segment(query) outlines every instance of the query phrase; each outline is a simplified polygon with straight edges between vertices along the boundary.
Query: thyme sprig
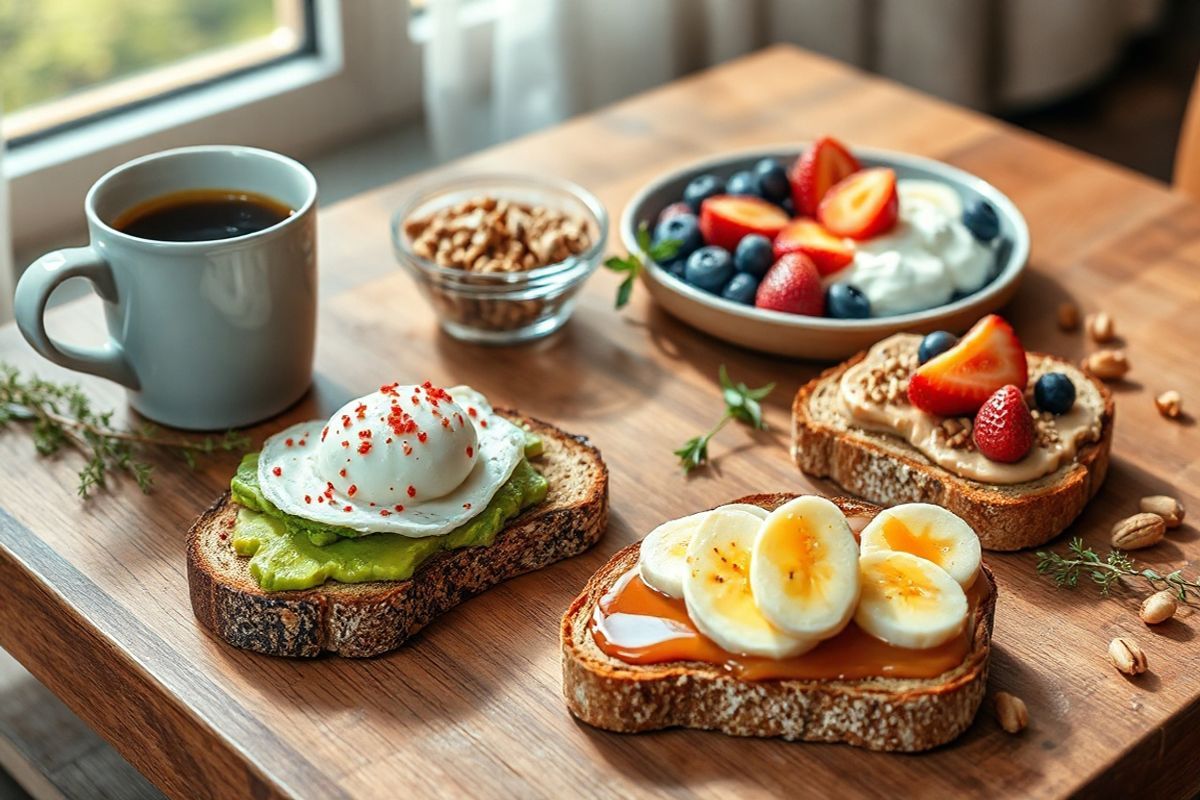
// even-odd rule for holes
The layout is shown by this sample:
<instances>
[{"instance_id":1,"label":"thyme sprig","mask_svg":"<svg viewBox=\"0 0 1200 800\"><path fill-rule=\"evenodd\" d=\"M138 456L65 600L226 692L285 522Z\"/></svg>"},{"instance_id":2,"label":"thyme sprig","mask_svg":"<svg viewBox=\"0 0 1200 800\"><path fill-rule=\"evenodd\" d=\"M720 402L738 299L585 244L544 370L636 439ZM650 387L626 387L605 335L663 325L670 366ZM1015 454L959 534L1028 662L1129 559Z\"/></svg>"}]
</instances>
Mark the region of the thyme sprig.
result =
<instances>
[{"instance_id":1,"label":"thyme sprig","mask_svg":"<svg viewBox=\"0 0 1200 800\"><path fill-rule=\"evenodd\" d=\"M1200 581L1189 579L1178 569L1164 575L1149 567L1139 568L1132 559L1120 551L1112 550L1102 558L1092 549L1085 546L1082 539L1077 537L1068 544L1068 552L1066 556L1046 551L1038 551L1037 573L1048 576L1059 588L1076 588L1082 576L1088 578L1098 586L1102 595L1108 596L1114 588L1122 587L1127 580L1142 580L1156 591L1169 590L1182 602L1189 603L1200 601Z\"/></svg>"},{"instance_id":2,"label":"thyme sprig","mask_svg":"<svg viewBox=\"0 0 1200 800\"><path fill-rule=\"evenodd\" d=\"M735 383L730 379L726 368L723 363L719 369L719 380L725 405L724 413L717 423L704 434L691 438L681 447L673 452L679 459L685 474L709 461L708 446L711 439L731 420L736 420L757 430L764 430L766 425L763 419L760 401L766 398L776 386L773 382L753 390L741 382Z\"/></svg>"},{"instance_id":3,"label":"thyme sprig","mask_svg":"<svg viewBox=\"0 0 1200 800\"><path fill-rule=\"evenodd\" d=\"M190 468L196 467L196 456L220 452L244 451L250 444L250 438L232 430L220 437L188 438L161 433L155 425L144 424L133 430L117 429L112 422L114 411L97 411L90 400L77 384L62 384L22 375L16 367L0 361L0 427L28 426L36 452L44 456L54 455L67 446L85 455L86 463L79 473L78 495L86 498L93 490L105 487L112 473L124 473L133 478L140 490L148 493L153 487L153 465L140 458L151 447L176 451Z\"/></svg>"}]
</instances>

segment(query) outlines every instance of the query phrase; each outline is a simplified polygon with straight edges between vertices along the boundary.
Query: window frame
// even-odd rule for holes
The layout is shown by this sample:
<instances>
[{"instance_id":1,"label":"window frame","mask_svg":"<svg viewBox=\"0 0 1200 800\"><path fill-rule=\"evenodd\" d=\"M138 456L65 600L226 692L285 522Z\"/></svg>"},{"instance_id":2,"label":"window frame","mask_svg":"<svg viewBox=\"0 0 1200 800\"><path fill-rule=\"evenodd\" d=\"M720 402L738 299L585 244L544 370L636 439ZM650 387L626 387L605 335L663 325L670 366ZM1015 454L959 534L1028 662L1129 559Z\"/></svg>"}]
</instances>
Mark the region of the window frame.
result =
<instances>
[{"instance_id":1,"label":"window frame","mask_svg":"<svg viewBox=\"0 0 1200 800\"><path fill-rule=\"evenodd\" d=\"M267 148L301 158L346 139L361 136L419 115L421 104L420 47L409 38L409 3L395 0L314 0L312 18L313 51L299 54L109 114L10 147L3 162L10 186L12 243L17 250L55 241L67 232L82 230L82 200L89 186L107 170L139 155L188 144L231 142Z\"/></svg>"}]
</instances>

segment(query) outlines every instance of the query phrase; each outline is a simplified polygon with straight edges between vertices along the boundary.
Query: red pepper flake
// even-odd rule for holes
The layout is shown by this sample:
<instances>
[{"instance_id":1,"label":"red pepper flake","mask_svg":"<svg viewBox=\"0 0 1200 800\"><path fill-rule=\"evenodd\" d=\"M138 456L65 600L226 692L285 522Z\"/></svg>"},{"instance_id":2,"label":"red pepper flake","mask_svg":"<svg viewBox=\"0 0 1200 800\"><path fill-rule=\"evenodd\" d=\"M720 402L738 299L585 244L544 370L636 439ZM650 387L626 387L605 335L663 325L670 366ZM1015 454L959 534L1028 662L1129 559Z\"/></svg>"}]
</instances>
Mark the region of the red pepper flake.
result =
<instances>
[{"instance_id":1,"label":"red pepper flake","mask_svg":"<svg viewBox=\"0 0 1200 800\"><path fill-rule=\"evenodd\" d=\"M356 406L355 411L356 415L359 420L365 419L365 415L367 408L366 404L360 403Z\"/></svg>"},{"instance_id":2,"label":"red pepper flake","mask_svg":"<svg viewBox=\"0 0 1200 800\"><path fill-rule=\"evenodd\" d=\"M347 429L350 428L352 423L349 415L342 415L342 422L343 428Z\"/></svg>"},{"instance_id":3,"label":"red pepper flake","mask_svg":"<svg viewBox=\"0 0 1200 800\"><path fill-rule=\"evenodd\" d=\"M403 452L406 457L412 454L413 450L407 441L403 441Z\"/></svg>"},{"instance_id":4,"label":"red pepper flake","mask_svg":"<svg viewBox=\"0 0 1200 800\"><path fill-rule=\"evenodd\" d=\"M381 517L386 517L390 516L392 512L386 509L383 509L379 511Z\"/></svg>"},{"instance_id":5,"label":"red pepper flake","mask_svg":"<svg viewBox=\"0 0 1200 800\"><path fill-rule=\"evenodd\" d=\"M224 541L228 539L228 533L224 531L222 531L219 535L219 540Z\"/></svg>"},{"instance_id":6,"label":"red pepper flake","mask_svg":"<svg viewBox=\"0 0 1200 800\"><path fill-rule=\"evenodd\" d=\"M478 413L475 407L468 407L467 411L469 416L473 418L477 417Z\"/></svg>"},{"instance_id":7,"label":"red pepper flake","mask_svg":"<svg viewBox=\"0 0 1200 800\"><path fill-rule=\"evenodd\" d=\"M334 486L331 482L327 482L326 488L324 492L325 497L331 501L334 490Z\"/></svg>"},{"instance_id":8,"label":"red pepper flake","mask_svg":"<svg viewBox=\"0 0 1200 800\"><path fill-rule=\"evenodd\" d=\"M411 401L414 406L421 404L418 396L414 394L411 398Z\"/></svg>"},{"instance_id":9,"label":"red pepper flake","mask_svg":"<svg viewBox=\"0 0 1200 800\"><path fill-rule=\"evenodd\" d=\"M407 488L407 493L409 497L416 497L416 491L415 486L409 485Z\"/></svg>"},{"instance_id":10,"label":"red pepper flake","mask_svg":"<svg viewBox=\"0 0 1200 800\"><path fill-rule=\"evenodd\" d=\"M385 441L385 444L390 444L394 441L392 437L387 437Z\"/></svg>"},{"instance_id":11,"label":"red pepper flake","mask_svg":"<svg viewBox=\"0 0 1200 800\"><path fill-rule=\"evenodd\" d=\"M399 505L394 506L396 512L402 512L404 511L404 507L405 506L397 504Z\"/></svg>"},{"instance_id":12,"label":"red pepper flake","mask_svg":"<svg viewBox=\"0 0 1200 800\"><path fill-rule=\"evenodd\" d=\"M369 504L370 507L375 507L377 503L371 502Z\"/></svg>"},{"instance_id":13,"label":"red pepper flake","mask_svg":"<svg viewBox=\"0 0 1200 800\"><path fill-rule=\"evenodd\" d=\"M487 428L489 423L485 420L480 420L480 426L483 428Z\"/></svg>"},{"instance_id":14,"label":"red pepper flake","mask_svg":"<svg viewBox=\"0 0 1200 800\"><path fill-rule=\"evenodd\" d=\"M469 510L472 508L472 504L468 502L463 504L463 508L467 510Z\"/></svg>"},{"instance_id":15,"label":"red pepper flake","mask_svg":"<svg viewBox=\"0 0 1200 800\"><path fill-rule=\"evenodd\" d=\"M282 468L279 466L275 466L272 470L272 474L277 477L282 476Z\"/></svg>"},{"instance_id":16,"label":"red pepper flake","mask_svg":"<svg viewBox=\"0 0 1200 800\"><path fill-rule=\"evenodd\" d=\"M420 443L425 443L428 437L427 433L423 431L418 432L418 439Z\"/></svg>"},{"instance_id":17,"label":"red pepper flake","mask_svg":"<svg viewBox=\"0 0 1200 800\"><path fill-rule=\"evenodd\" d=\"M343 511L347 513L351 512L352 510L352 506L348 505L347 505L343 507Z\"/></svg>"},{"instance_id":18,"label":"red pepper flake","mask_svg":"<svg viewBox=\"0 0 1200 800\"><path fill-rule=\"evenodd\" d=\"M299 442L299 446L303 447L304 446L306 445L306 439L301 439Z\"/></svg>"},{"instance_id":19,"label":"red pepper flake","mask_svg":"<svg viewBox=\"0 0 1200 800\"><path fill-rule=\"evenodd\" d=\"M441 423L443 427L449 429L451 425L449 418L442 418Z\"/></svg>"},{"instance_id":20,"label":"red pepper flake","mask_svg":"<svg viewBox=\"0 0 1200 800\"><path fill-rule=\"evenodd\" d=\"M462 416L460 413L455 413L455 418L458 424L461 426L465 423Z\"/></svg>"},{"instance_id":21,"label":"red pepper flake","mask_svg":"<svg viewBox=\"0 0 1200 800\"><path fill-rule=\"evenodd\" d=\"M368 439L372 437L372 431L369 429L363 429L358 432L358 436L363 439Z\"/></svg>"},{"instance_id":22,"label":"red pepper flake","mask_svg":"<svg viewBox=\"0 0 1200 800\"><path fill-rule=\"evenodd\" d=\"M294 446L294 441L292 438L288 438L286 439L285 440L285 446L290 447Z\"/></svg>"},{"instance_id":23,"label":"red pepper flake","mask_svg":"<svg viewBox=\"0 0 1200 800\"><path fill-rule=\"evenodd\" d=\"M347 474L346 468L342 468L339 472L339 476L345 478Z\"/></svg>"},{"instance_id":24,"label":"red pepper flake","mask_svg":"<svg viewBox=\"0 0 1200 800\"><path fill-rule=\"evenodd\" d=\"M365 440L360 443L358 450L359 455L366 455L371 451L372 447L371 443Z\"/></svg>"},{"instance_id":25,"label":"red pepper flake","mask_svg":"<svg viewBox=\"0 0 1200 800\"><path fill-rule=\"evenodd\" d=\"M467 446L466 450L466 454L468 458L474 457L474 448L471 446Z\"/></svg>"},{"instance_id":26,"label":"red pepper flake","mask_svg":"<svg viewBox=\"0 0 1200 800\"><path fill-rule=\"evenodd\" d=\"M393 405L385 421L392 430L395 435L400 436L407 434L412 434L418 430L417 424L413 418L397 405Z\"/></svg>"},{"instance_id":27,"label":"red pepper flake","mask_svg":"<svg viewBox=\"0 0 1200 800\"><path fill-rule=\"evenodd\" d=\"M307 504L311 504L312 500L311 495L305 495L304 499L306 503Z\"/></svg>"},{"instance_id":28,"label":"red pepper flake","mask_svg":"<svg viewBox=\"0 0 1200 800\"><path fill-rule=\"evenodd\" d=\"M351 484L348 488L347 493L349 497L353 497L357 492L357 487L355 484Z\"/></svg>"},{"instance_id":29,"label":"red pepper flake","mask_svg":"<svg viewBox=\"0 0 1200 800\"><path fill-rule=\"evenodd\" d=\"M381 394L392 396L398 396L397 389L400 383L396 382L391 384L382 385L379 390Z\"/></svg>"},{"instance_id":30,"label":"red pepper flake","mask_svg":"<svg viewBox=\"0 0 1200 800\"><path fill-rule=\"evenodd\" d=\"M326 498L322 495L318 495L317 498L317 502L320 503L324 503Z\"/></svg>"},{"instance_id":31,"label":"red pepper flake","mask_svg":"<svg viewBox=\"0 0 1200 800\"><path fill-rule=\"evenodd\" d=\"M325 441L328 431L328 426L325 426L322 431L320 439L323 443Z\"/></svg>"},{"instance_id":32,"label":"red pepper flake","mask_svg":"<svg viewBox=\"0 0 1200 800\"><path fill-rule=\"evenodd\" d=\"M342 448L349 448L350 444L348 440L343 440L341 444Z\"/></svg>"}]
</instances>

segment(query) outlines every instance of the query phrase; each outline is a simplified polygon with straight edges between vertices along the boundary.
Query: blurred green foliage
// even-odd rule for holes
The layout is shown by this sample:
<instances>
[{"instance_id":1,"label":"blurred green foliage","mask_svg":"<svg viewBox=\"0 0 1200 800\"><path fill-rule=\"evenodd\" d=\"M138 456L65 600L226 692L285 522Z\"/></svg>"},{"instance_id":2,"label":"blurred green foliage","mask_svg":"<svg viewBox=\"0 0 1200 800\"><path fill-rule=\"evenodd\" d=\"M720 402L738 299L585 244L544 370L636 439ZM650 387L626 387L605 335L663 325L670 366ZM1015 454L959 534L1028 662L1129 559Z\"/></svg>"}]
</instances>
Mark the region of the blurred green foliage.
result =
<instances>
[{"instance_id":1,"label":"blurred green foliage","mask_svg":"<svg viewBox=\"0 0 1200 800\"><path fill-rule=\"evenodd\" d=\"M269 34L275 27L274 0L0 0L0 108L11 111L220 47Z\"/></svg>"}]
</instances>

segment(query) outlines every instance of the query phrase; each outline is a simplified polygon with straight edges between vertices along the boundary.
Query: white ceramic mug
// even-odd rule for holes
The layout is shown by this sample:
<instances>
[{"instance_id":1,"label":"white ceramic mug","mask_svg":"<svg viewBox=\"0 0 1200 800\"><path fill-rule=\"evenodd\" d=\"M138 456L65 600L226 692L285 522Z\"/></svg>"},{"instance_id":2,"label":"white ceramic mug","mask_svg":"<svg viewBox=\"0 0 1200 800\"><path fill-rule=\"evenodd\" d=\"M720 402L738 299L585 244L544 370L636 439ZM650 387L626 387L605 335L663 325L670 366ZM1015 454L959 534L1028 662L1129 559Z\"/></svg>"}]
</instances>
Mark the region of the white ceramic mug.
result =
<instances>
[{"instance_id":1,"label":"white ceramic mug","mask_svg":"<svg viewBox=\"0 0 1200 800\"><path fill-rule=\"evenodd\" d=\"M185 429L210 430L247 425L277 414L299 399L311 384L317 306L316 237L316 180L299 162L269 151L239 146L200 146L168 150L128 162L101 177L87 193L85 208L90 235L89 246L50 252L33 263L22 276L15 295L15 317L22 334L41 355L61 366L111 379L127 387L132 408L156 422ZM131 236L111 226L120 213L148 200L188 189L228 189L265 195L294 210L288 218L262 230L232 238L198 242L158 241ZM47 333L43 317L53 289L71 276L87 278L103 301L109 338L101 347L79 348L56 342Z\"/></svg>"}]
</instances>

